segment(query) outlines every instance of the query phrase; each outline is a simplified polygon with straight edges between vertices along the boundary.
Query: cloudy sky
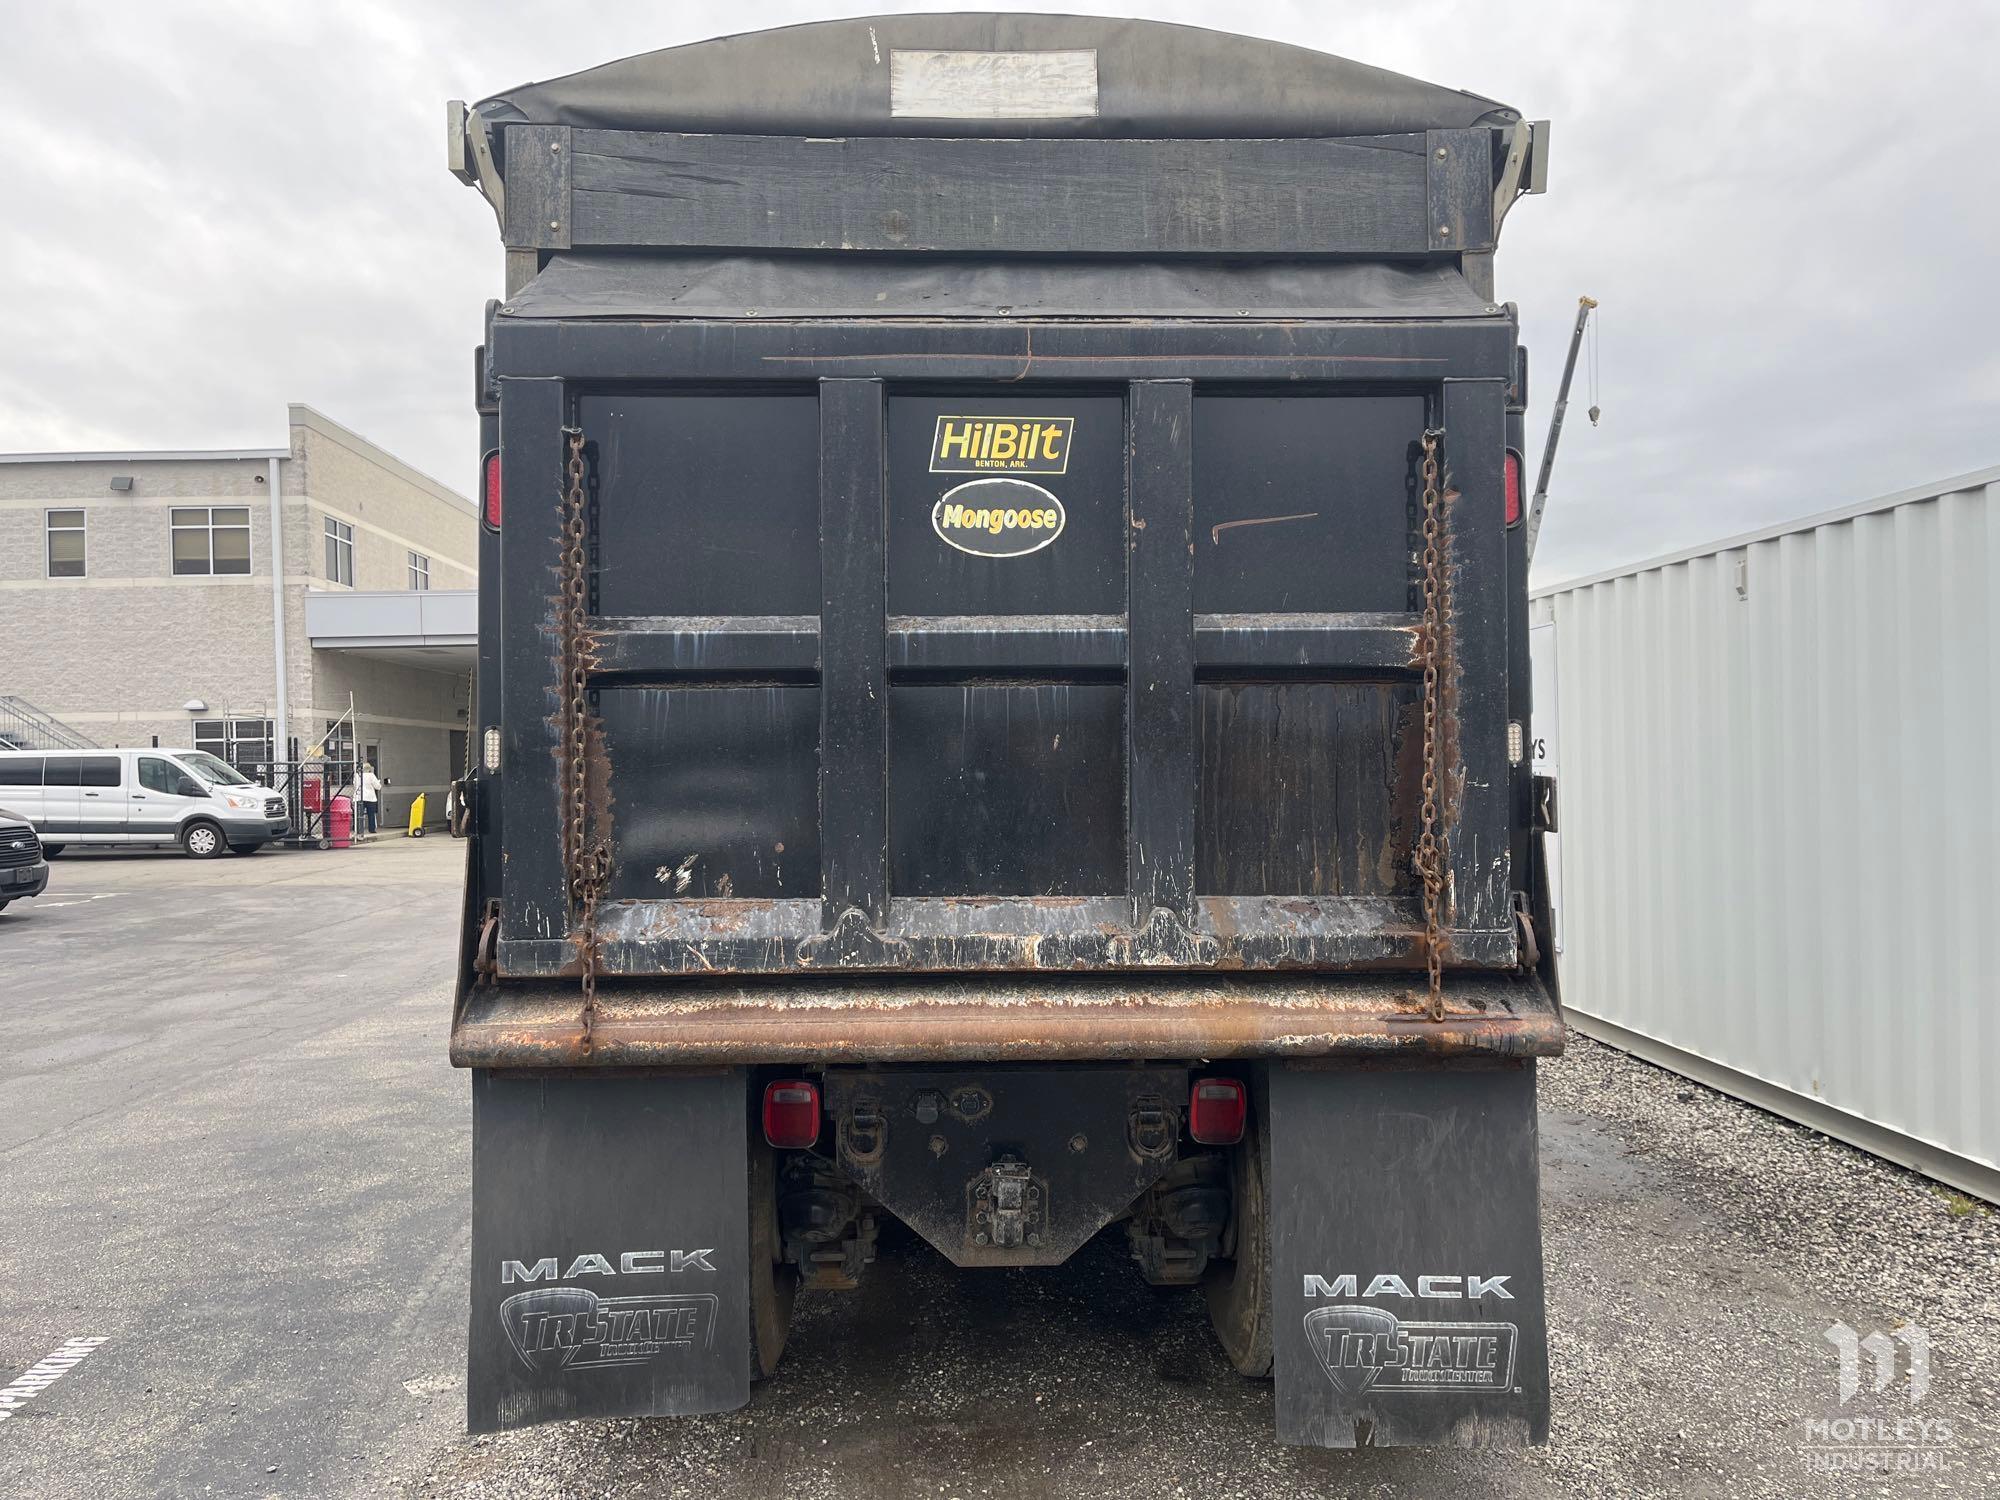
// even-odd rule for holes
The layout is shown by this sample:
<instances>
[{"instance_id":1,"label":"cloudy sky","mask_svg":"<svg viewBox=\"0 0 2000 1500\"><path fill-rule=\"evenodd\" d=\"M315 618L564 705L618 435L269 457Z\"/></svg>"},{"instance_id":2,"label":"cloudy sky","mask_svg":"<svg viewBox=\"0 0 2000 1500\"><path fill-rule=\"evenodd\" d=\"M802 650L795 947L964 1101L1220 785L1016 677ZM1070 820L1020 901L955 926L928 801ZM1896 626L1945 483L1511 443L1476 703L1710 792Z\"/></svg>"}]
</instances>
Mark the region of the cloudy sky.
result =
<instances>
[{"instance_id":1,"label":"cloudy sky","mask_svg":"<svg viewBox=\"0 0 2000 1500\"><path fill-rule=\"evenodd\" d=\"M1501 242L1500 295L1521 304L1537 375L1529 460L1534 462L1578 293L1600 298L1599 428L1589 427L1582 378L1560 461L1536 581L1552 581L2000 462L2000 175L1990 148L2000 7L1981 0L1622 3L1618 0L1344 0L1339 5L1071 1L1051 9L1129 14L1255 32L1476 91L1556 122L1551 193L1517 206ZM500 290L500 249L490 211L443 168L442 102L724 32L910 6L680 3L309 4L0 0L6 120L0 170L0 450L267 445L282 441L284 402L306 401L466 491L476 448L467 372L483 301Z\"/></svg>"}]
</instances>

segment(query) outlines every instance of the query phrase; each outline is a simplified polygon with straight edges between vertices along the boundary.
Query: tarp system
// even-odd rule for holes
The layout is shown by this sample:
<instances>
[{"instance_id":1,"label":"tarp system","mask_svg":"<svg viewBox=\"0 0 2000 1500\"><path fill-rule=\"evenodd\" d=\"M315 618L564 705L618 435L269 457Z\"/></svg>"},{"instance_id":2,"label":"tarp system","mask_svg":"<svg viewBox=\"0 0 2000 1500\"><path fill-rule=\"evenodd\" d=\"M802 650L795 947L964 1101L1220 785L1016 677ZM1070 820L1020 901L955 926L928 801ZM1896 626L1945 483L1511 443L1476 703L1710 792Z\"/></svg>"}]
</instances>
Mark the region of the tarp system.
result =
<instances>
[{"instance_id":1,"label":"tarp system","mask_svg":"<svg viewBox=\"0 0 2000 1500\"><path fill-rule=\"evenodd\" d=\"M1365 136L1514 123L1519 113L1486 98L1300 47L1169 23L1067 16L967 13L865 17L808 24L717 39L648 53L495 95L476 106L486 120L632 130L795 135L1084 136L1111 138L1224 138Z\"/></svg>"},{"instance_id":2,"label":"tarp system","mask_svg":"<svg viewBox=\"0 0 2000 1500\"><path fill-rule=\"evenodd\" d=\"M1233 263L935 258L845 255L835 257L593 254L554 254L538 276L503 305L502 316L518 318L1154 317L1167 318L1464 318L1496 314L1450 265L1354 262Z\"/></svg>"}]
</instances>

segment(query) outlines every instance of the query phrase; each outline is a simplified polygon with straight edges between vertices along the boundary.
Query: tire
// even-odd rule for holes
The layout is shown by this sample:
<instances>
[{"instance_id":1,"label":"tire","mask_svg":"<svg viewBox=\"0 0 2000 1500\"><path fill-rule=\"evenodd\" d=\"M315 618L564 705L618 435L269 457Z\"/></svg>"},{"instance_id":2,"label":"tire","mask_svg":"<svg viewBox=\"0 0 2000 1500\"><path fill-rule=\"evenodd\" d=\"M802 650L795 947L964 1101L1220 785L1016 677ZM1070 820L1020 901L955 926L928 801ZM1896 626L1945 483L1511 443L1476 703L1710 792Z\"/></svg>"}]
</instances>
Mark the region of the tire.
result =
<instances>
[{"instance_id":1,"label":"tire","mask_svg":"<svg viewBox=\"0 0 2000 1500\"><path fill-rule=\"evenodd\" d=\"M45 843L41 846L45 858L53 858L62 854L67 845L60 843Z\"/></svg>"},{"instance_id":2,"label":"tire","mask_svg":"<svg viewBox=\"0 0 2000 1500\"><path fill-rule=\"evenodd\" d=\"M752 1380L766 1380L777 1372L788 1335L798 1281L797 1270L781 1262L783 1248L777 1222L777 1179L775 1154L754 1127L749 1160L750 1233L749 1237Z\"/></svg>"},{"instance_id":3,"label":"tire","mask_svg":"<svg viewBox=\"0 0 2000 1500\"><path fill-rule=\"evenodd\" d=\"M222 830L216 824L204 820L192 822L184 829L180 839L181 846L188 857L204 859L217 857L228 848Z\"/></svg>"},{"instance_id":4,"label":"tire","mask_svg":"<svg viewBox=\"0 0 2000 1500\"><path fill-rule=\"evenodd\" d=\"M1254 1125L1231 1154L1232 1209L1228 1243L1233 1252L1231 1259L1212 1261L1203 1284L1212 1326L1232 1365L1245 1377L1264 1379L1271 1375L1273 1360L1270 1285L1271 1276L1266 1189L1268 1159Z\"/></svg>"}]
</instances>

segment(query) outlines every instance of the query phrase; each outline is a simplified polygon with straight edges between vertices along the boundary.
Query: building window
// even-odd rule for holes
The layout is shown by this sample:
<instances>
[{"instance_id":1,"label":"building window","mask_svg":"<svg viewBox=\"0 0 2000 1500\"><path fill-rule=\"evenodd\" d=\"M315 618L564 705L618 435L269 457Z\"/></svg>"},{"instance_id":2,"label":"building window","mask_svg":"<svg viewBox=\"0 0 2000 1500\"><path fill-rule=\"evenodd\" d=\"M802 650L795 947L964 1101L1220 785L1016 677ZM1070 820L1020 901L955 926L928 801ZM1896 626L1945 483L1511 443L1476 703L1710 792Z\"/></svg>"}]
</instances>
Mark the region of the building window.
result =
<instances>
[{"instance_id":1,"label":"building window","mask_svg":"<svg viewBox=\"0 0 2000 1500\"><path fill-rule=\"evenodd\" d=\"M211 754L248 775L256 775L259 767L268 766L274 759L274 727L272 719L200 719L194 722L194 749Z\"/></svg>"},{"instance_id":2,"label":"building window","mask_svg":"<svg viewBox=\"0 0 2000 1500\"><path fill-rule=\"evenodd\" d=\"M407 555L408 577L408 588L413 591L427 591L430 586L430 559L425 555L410 551Z\"/></svg>"},{"instance_id":3,"label":"building window","mask_svg":"<svg viewBox=\"0 0 2000 1500\"><path fill-rule=\"evenodd\" d=\"M251 571L249 515L248 507L199 507L171 509L172 570L175 575L248 575Z\"/></svg>"},{"instance_id":4,"label":"building window","mask_svg":"<svg viewBox=\"0 0 2000 1500\"><path fill-rule=\"evenodd\" d=\"M318 747L319 757L338 766L351 769L355 761L354 726L350 720L327 721L327 733Z\"/></svg>"},{"instance_id":5,"label":"building window","mask_svg":"<svg viewBox=\"0 0 2000 1500\"><path fill-rule=\"evenodd\" d=\"M354 584L354 535L352 526L327 516L325 520L325 562L327 579L350 586Z\"/></svg>"},{"instance_id":6,"label":"building window","mask_svg":"<svg viewBox=\"0 0 2000 1500\"><path fill-rule=\"evenodd\" d=\"M47 576L51 578L81 577L85 575L85 512L81 509L52 510L46 511Z\"/></svg>"}]
</instances>

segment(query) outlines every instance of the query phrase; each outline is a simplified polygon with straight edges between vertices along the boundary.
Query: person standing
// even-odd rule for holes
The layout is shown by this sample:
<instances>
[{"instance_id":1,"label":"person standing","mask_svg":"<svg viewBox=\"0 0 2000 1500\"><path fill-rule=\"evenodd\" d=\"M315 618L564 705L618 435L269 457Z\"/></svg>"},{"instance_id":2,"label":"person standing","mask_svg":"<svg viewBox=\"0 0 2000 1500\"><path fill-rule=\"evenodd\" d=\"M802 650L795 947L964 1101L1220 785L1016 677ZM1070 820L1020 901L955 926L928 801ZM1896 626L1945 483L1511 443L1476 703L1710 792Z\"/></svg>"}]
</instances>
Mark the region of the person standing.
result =
<instances>
[{"instance_id":1,"label":"person standing","mask_svg":"<svg viewBox=\"0 0 2000 1500\"><path fill-rule=\"evenodd\" d=\"M381 790L384 784L372 762L364 762L359 779L359 790L366 834L373 835L378 831Z\"/></svg>"}]
</instances>

